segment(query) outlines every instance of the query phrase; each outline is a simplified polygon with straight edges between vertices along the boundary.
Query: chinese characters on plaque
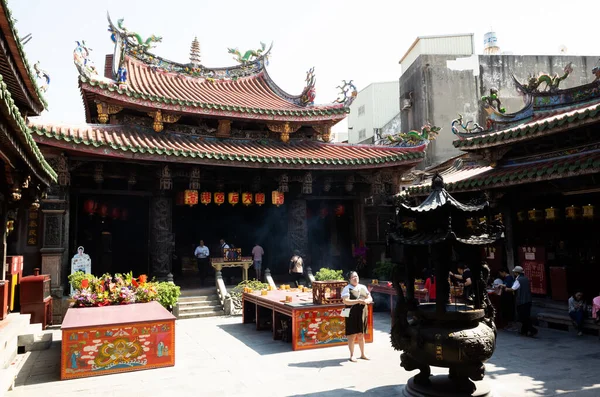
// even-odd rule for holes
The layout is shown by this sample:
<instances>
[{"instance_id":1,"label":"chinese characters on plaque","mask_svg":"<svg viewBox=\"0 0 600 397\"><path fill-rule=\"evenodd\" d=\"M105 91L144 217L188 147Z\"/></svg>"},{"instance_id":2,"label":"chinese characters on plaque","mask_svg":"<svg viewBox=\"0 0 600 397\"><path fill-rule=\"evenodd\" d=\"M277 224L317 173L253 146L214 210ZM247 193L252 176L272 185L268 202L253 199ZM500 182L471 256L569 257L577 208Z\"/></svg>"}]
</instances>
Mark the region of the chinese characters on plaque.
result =
<instances>
[{"instance_id":1,"label":"chinese characters on plaque","mask_svg":"<svg viewBox=\"0 0 600 397\"><path fill-rule=\"evenodd\" d=\"M39 214L39 210L28 210L27 213L28 214L27 219L27 225L26 229L27 235L27 246L38 246L38 241L39 221L40 223Z\"/></svg>"}]
</instances>

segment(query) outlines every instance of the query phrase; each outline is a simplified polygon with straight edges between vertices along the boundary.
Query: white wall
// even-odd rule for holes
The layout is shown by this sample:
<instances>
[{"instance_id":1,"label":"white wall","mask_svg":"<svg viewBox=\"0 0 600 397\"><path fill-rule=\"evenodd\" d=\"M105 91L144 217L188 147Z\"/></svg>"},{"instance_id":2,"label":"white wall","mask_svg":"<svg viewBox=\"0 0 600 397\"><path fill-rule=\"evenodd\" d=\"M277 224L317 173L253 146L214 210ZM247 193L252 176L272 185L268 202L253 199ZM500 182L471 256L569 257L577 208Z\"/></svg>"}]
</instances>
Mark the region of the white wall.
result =
<instances>
[{"instance_id":1,"label":"white wall","mask_svg":"<svg viewBox=\"0 0 600 397\"><path fill-rule=\"evenodd\" d=\"M372 83L358 93L357 97L350 107L350 113L348 119L348 143L359 143L374 136L374 128L381 128L399 112L399 81L393 81L387 82ZM364 129L364 137L360 134Z\"/></svg>"},{"instance_id":2,"label":"white wall","mask_svg":"<svg viewBox=\"0 0 600 397\"><path fill-rule=\"evenodd\" d=\"M474 54L474 34L459 34L457 35L438 36L422 37L418 37L411 47L407 51L400 61L402 73L407 70L410 65L416 60L419 55L470 55Z\"/></svg>"}]
</instances>

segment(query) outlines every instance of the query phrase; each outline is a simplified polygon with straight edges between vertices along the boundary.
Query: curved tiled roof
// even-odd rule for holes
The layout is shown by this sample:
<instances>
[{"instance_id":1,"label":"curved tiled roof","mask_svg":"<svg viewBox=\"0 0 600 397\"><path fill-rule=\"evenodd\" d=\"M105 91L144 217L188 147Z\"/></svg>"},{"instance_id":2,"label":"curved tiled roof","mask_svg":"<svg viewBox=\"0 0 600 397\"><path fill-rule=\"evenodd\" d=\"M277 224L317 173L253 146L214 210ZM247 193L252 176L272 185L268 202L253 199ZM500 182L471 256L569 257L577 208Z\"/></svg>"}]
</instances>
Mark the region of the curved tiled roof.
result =
<instances>
[{"instance_id":1,"label":"curved tiled roof","mask_svg":"<svg viewBox=\"0 0 600 397\"><path fill-rule=\"evenodd\" d=\"M333 104L321 106L300 106L289 99L293 96L283 95L270 79L264 68L257 73L233 79L214 79L190 76L153 67L128 55L124 61L128 74L127 85L120 87L105 81L93 80L80 76L82 90L110 97L123 102L129 102L154 108L161 108L185 113L214 114L245 118L277 120L341 121L350 110L342 104Z\"/></svg>"},{"instance_id":2,"label":"curved tiled roof","mask_svg":"<svg viewBox=\"0 0 600 397\"><path fill-rule=\"evenodd\" d=\"M379 168L400 165L411 165L423 160L425 147L399 148L362 145L334 144L308 140L292 140L288 143L266 139L222 139L184 134L167 133L158 134L150 129L134 126L110 125L90 125L76 126L42 125L31 123L31 128L38 143L65 148L71 150L92 153L96 152L106 156L142 159L154 161L168 161L259 168L263 167L291 169L298 168L308 169L343 168L355 169L366 168Z\"/></svg>"}]
</instances>

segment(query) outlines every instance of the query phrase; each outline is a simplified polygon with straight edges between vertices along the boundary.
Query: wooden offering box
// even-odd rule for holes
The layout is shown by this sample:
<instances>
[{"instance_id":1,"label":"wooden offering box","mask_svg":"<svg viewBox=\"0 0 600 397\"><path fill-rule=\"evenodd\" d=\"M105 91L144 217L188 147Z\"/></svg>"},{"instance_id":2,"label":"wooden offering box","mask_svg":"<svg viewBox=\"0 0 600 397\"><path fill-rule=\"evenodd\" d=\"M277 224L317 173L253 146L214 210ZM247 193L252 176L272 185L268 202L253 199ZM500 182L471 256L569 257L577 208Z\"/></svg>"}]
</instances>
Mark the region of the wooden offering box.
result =
<instances>
[{"instance_id":1,"label":"wooden offering box","mask_svg":"<svg viewBox=\"0 0 600 397\"><path fill-rule=\"evenodd\" d=\"M315 281L312 283L313 293L313 304L336 304L343 303L343 299L341 297L341 291L348 283L344 281Z\"/></svg>"},{"instance_id":2,"label":"wooden offering box","mask_svg":"<svg viewBox=\"0 0 600 397\"><path fill-rule=\"evenodd\" d=\"M175 365L175 317L157 302L153 302L124 305L68 309L61 327L62 333L61 360L61 380L171 366Z\"/></svg>"}]
</instances>

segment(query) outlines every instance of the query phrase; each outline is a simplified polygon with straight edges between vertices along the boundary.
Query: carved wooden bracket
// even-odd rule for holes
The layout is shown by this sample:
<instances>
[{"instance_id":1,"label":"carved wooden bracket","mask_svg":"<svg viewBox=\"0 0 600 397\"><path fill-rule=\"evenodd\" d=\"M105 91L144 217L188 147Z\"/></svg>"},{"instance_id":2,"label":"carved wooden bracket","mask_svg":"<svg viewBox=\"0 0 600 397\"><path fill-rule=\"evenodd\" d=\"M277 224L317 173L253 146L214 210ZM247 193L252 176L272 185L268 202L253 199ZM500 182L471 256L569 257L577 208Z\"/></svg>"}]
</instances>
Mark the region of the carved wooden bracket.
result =
<instances>
[{"instance_id":1,"label":"carved wooden bracket","mask_svg":"<svg viewBox=\"0 0 600 397\"><path fill-rule=\"evenodd\" d=\"M280 124L267 124L268 129L273 132L280 133L281 140L285 143L289 142L289 135L297 131L301 128L301 124L289 123L291 122L287 122Z\"/></svg>"},{"instance_id":2,"label":"carved wooden bracket","mask_svg":"<svg viewBox=\"0 0 600 397\"><path fill-rule=\"evenodd\" d=\"M314 124L313 129L318 132L324 142L328 142L330 141L330 137L332 125L328 124L323 124L321 125L315 125Z\"/></svg>"},{"instance_id":3,"label":"carved wooden bracket","mask_svg":"<svg viewBox=\"0 0 600 397\"><path fill-rule=\"evenodd\" d=\"M497 162L498 161L503 158L503 156L511 149L509 148L498 148L496 149L485 149L482 154L482 158L488 162L490 162L489 163L491 167L495 167Z\"/></svg>"},{"instance_id":4,"label":"carved wooden bracket","mask_svg":"<svg viewBox=\"0 0 600 397\"><path fill-rule=\"evenodd\" d=\"M230 136L231 130L231 120L220 119L219 122L217 131L216 136L220 138L226 138Z\"/></svg>"},{"instance_id":5,"label":"carved wooden bracket","mask_svg":"<svg viewBox=\"0 0 600 397\"><path fill-rule=\"evenodd\" d=\"M161 132L164 128L164 123L174 123L178 121L181 117L181 115L163 112L160 110L158 110L153 112L149 112L148 115L153 118L154 122L153 123L153 128L155 132Z\"/></svg>"},{"instance_id":6,"label":"carved wooden bracket","mask_svg":"<svg viewBox=\"0 0 600 397\"><path fill-rule=\"evenodd\" d=\"M107 104L104 102L97 102L98 121L103 124L107 123L110 115L116 114L121 111L123 107L111 104Z\"/></svg>"}]
</instances>

